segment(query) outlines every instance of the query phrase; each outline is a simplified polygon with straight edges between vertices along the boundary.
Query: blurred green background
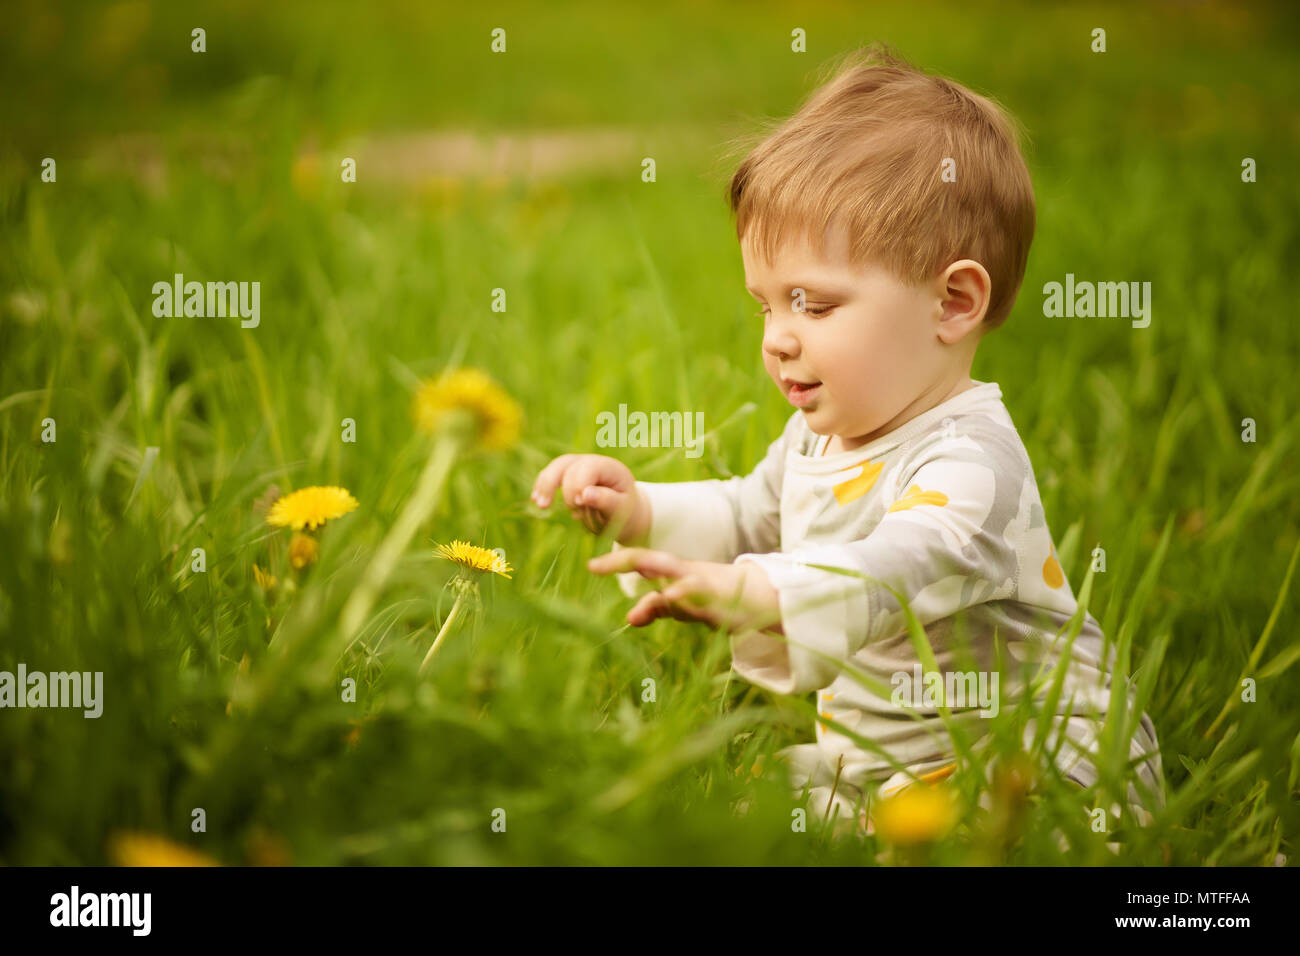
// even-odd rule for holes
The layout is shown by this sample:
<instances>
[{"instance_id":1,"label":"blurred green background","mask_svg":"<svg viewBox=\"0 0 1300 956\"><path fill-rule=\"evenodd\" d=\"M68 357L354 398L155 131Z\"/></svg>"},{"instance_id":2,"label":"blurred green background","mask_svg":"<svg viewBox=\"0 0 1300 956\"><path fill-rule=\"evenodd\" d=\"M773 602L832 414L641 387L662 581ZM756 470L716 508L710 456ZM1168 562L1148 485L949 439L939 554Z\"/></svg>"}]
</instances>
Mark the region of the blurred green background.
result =
<instances>
[{"instance_id":1,"label":"blurred green background","mask_svg":"<svg viewBox=\"0 0 1300 956\"><path fill-rule=\"evenodd\" d=\"M605 547L563 514L543 515L525 502L539 466L563 451L595 451L596 413L615 408L703 410L711 438L701 460L670 449L619 452L640 479L686 480L748 473L790 413L760 365L760 333L721 190L737 159L733 141L798 108L833 57L874 40L1000 101L1024 124L1038 203L1037 234L1017 308L977 356L973 377L999 383L1036 469L1050 528L1076 594L1098 545L1108 566L1092 580L1090 610L1150 673L1171 809L1109 854L1074 795L1045 781L1010 827L981 814L977 774L961 782L962 822L921 857L932 862L1270 864L1295 852L1300 751L1295 595L1286 588L1300 532L1294 467L1300 345L1290 288L1300 254L1300 116L1293 101L1298 12L1287 4L811 4L610 4L8 3L0 49L0 669L104 670L104 717L54 710L0 711L0 863L110 863L113 833L153 832L227 863L873 863L886 847L794 832L783 781L749 774L755 755L812 736L811 707L728 680L727 636L676 622L624 629L624 597L583 565ZM487 369L525 408L524 439L510 453L466 458L388 585L362 638L340 657L309 635L286 657L267 641L287 621L331 620L410 494L426 450L408 415L414 381L461 363ZM345 485L362 506L325 530L321 560L292 596L266 597L253 581L254 562L285 577L284 534L268 529L252 505L270 486ZM483 607L423 679L415 671L450 602L432 545L458 537L505 550L515 575L485 585ZM1044 318L1040 288L1070 271L1079 279L1151 281L1153 322ZM261 324L154 317L152 285L178 272L197 280L261 281ZM1257 700L1220 714L1242 675L1258 679ZM257 692L227 715L242 659ZM338 700L343 676L358 679L357 703ZM341 158L357 159L357 183L340 182ZM190 573L192 548L207 549L208 571ZM806 29L808 53L790 52L792 29ZM207 832L190 831L191 808L207 810ZM641 182L642 157L656 158L657 182ZM489 829L495 807L510 815L507 834ZM44 157L57 160L57 183L40 181ZM1241 182L1242 158L1257 161L1257 183ZM641 701L643 678L659 682L656 703ZM342 418L356 420L356 443L340 441ZM493 288L507 289L507 312L491 311ZM1107 30L1107 52L1090 52L1095 27ZM507 53L489 51L496 27L506 29ZM192 28L206 30L206 53L191 52ZM39 438L46 416L58 422L55 444Z\"/></svg>"}]
</instances>

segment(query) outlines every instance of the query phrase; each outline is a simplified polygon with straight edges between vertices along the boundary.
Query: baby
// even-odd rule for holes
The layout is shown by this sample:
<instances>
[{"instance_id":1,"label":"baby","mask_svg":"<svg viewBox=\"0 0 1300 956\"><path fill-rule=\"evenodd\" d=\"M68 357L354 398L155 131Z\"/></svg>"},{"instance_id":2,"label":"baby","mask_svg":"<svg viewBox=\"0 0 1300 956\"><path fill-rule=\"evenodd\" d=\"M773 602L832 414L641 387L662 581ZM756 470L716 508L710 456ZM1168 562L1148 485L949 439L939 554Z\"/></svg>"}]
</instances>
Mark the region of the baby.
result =
<instances>
[{"instance_id":1,"label":"baby","mask_svg":"<svg viewBox=\"0 0 1300 956\"><path fill-rule=\"evenodd\" d=\"M762 359L772 380L796 410L757 467L746 477L674 483L639 482L621 462L601 455L563 454L540 471L531 498L546 509L559 488L571 513L594 532L612 531L615 549L588 564L594 573L614 574L631 597L643 577L659 581L626 615L635 626L666 616L729 628L734 671L756 685L784 695L817 691L816 741L783 749L797 788L820 798L815 808L855 817L869 792L885 796L916 781L941 779L955 768L954 750L931 690L942 679L954 719L978 743L998 705L973 693L991 687L1013 701L1037 667L1052 668L1061 659L1077 603L1058 561L1027 454L996 384L970 378L976 347L1009 316L1023 277L1036 219L1032 184L1011 122L998 105L953 82L918 71L887 52L873 50L851 62L746 157L728 184L748 290L763 307ZM1097 621L1088 613L1074 641L1047 748L1065 777L1086 788L1098 779L1090 754L1109 702L1111 665ZM1165 800L1155 728L1143 714L1129 747L1147 794L1129 786L1128 803L1140 820ZM901 595L925 631L938 668L924 667L908 631ZM887 690L875 694L847 672L851 668ZM864 747L829 722L875 744Z\"/></svg>"}]
</instances>

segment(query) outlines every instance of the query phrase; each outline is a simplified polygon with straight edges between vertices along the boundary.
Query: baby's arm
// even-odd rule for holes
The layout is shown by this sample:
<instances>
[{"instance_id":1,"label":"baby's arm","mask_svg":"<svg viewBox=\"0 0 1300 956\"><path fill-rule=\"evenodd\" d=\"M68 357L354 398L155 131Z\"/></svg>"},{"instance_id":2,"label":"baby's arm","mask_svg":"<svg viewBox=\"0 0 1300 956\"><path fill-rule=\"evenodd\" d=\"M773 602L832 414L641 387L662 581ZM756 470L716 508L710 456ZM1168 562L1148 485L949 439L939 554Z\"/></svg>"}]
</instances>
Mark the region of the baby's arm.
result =
<instances>
[{"instance_id":1,"label":"baby's arm","mask_svg":"<svg viewBox=\"0 0 1300 956\"><path fill-rule=\"evenodd\" d=\"M650 525L642 544L649 549L666 552L693 561L731 564L740 553L776 551L780 546L780 499L786 454L797 431L799 411L794 413L754 470L744 477L668 483L637 481L636 486L649 503ZM631 597L643 591L642 578L635 571L617 575L621 589Z\"/></svg>"},{"instance_id":2,"label":"baby's arm","mask_svg":"<svg viewBox=\"0 0 1300 956\"><path fill-rule=\"evenodd\" d=\"M1014 596L1020 580L1021 546L1029 546L1016 531L1024 483L1033 477L1010 443L982 438L978 447L945 451L910 464L904 472L899 495L870 534L856 541L805 548L789 553L740 555L736 564L758 563L778 592L784 632L790 643L761 632L733 636L733 667L745 679L779 693L800 693L828 686L845 662L866 644L902 632L907 626L901 605L889 588L902 594L922 626L952 615L967 606ZM1041 554L1027 555L1027 567L1055 560L1045 526L1031 540ZM834 566L868 576L871 580L813 568L809 565Z\"/></svg>"},{"instance_id":3,"label":"baby's arm","mask_svg":"<svg viewBox=\"0 0 1300 956\"><path fill-rule=\"evenodd\" d=\"M788 419L782 434L770 444L764 458L748 476L687 482L665 483L636 481L627 466L608 456L567 454L555 458L542 469L537 478L530 498L541 508L549 508L558 489L571 514L595 534L613 526L614 552L625 546L637 546L695 561L729 565L740 553L773 551L780 547L780 497L786 452L798 431L798 411ZM643 579L635 570L618 575L620 587L631 597L643 590ZM759 569L749 569L748 578Z\"/></svg>"}]
</instances>

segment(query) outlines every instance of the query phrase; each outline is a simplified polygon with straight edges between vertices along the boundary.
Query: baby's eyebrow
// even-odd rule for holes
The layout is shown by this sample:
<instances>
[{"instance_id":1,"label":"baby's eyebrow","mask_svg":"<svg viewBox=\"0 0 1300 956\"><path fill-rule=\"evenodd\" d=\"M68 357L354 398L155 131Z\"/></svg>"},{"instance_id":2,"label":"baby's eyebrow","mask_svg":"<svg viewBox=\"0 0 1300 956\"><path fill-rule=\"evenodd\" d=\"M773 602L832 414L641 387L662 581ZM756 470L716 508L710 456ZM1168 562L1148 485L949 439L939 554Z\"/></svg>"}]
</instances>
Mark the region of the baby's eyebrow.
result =
<instances>
[{"instance_id":1,"label":"baby's eyebrow","mask_svg":"<svg viewBox=\"0 0 1300 956\"><path fill-rule=\"evenodd\" d=\"M848 291L825 282L795 281L788 284L786 295L792 295L795 288L802 288L807 295L815 295L843 296L848 295ZM753 297L758 297L760 291L746 284L746 289Z\"/></svg>"}]
</instances>

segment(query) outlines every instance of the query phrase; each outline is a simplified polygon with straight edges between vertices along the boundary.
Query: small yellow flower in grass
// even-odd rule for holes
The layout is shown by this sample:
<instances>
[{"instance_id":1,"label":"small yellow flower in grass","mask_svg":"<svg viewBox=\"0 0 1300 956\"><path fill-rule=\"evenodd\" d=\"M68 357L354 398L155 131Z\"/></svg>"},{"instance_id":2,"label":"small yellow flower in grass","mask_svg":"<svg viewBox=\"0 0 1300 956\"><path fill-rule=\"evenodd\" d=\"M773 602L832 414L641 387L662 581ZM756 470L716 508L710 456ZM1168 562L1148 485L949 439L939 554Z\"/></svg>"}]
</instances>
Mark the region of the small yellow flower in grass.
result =
<instances>
[{"instance_id":1,"label":"small yellow flower in grass","mask_svg":"<svg viewBox=\"0 0 1300 956\"><path fill-rule=\"evenodd\" d=\"M152 834L137 832L120 832L112 835L109 840L109 854L116 866L133 867L193 867L220 866L219 862L204 854L166 838Z\"/></svg>"},{"instance_id":2,"label":"small yellow flower in grass","mask_svg":"<svg viewBox=\"0 0 1300 956\"><path fill-rule=\"evenodd\" d=\"M358 507L358 502L346 489L335 486L311 486L291 493L278 499L271 508L267 518L269 524L280 527L291 527L295 530L309 529L313 530L327 522L345 515Z\"/></svg>"},{"instance_id":3,"label":"small yellow flower in grass","mask_svg":"<svg viewBox=\"0 0 1300 956\"><path fill-rule=\"evenodd\" d=\"M439 544L436 549L437 555L447 559L467 569L479 572L489 572L498 574L509 579L512 568L501 555L494 551L459 540L455 540L449 545Z\"/></svg>"},{"instance_id":4,"label":"small yellow flower in grass","mask_svg":"<svg viewBox=\"0 0 1300 956\"><path fill-rule=\"evenodd\" d=\"M413 412L417 424L423 431L434 432L444 427L457 412L468 412L474 424L475 443L485 449L500 450L509 448L518 440L522 418L522 407L489 376L479 369L465 368L444 373L435 380L424 382L416 392Z\"/></svg>"},{"instance_id":5,"label":"small yellow flower in grass","mask_svg":"<svg viewBox=\"0 0 1300 956\"><path fill-rule=\"evenodd\" d=\"M943 784L932 785L921 782L908 786L898 793L881 801L875 806L871 815L876 832L884 839L897 846L907 846L939 840L951 830L957 819L957 806L955 796L951 788Z\"/></svg>"},{"instance_id":6,"label":"small yellow flower in grass","mask_svg":"<svg viewBox=\"0 0 1300 956\"><path fill-rule=\"evenodd\" d=\"M319 551L319 544L316 539L307 534L296 531L290 542L289 555L291 565L298 571L316 562Z\"/></svg>"},{"instance_id":7,"label":"small yellow flower in grass","mask_svg":"<svg viewBox=\"0 0 1300 956\"><path fill-rule=\"evenodd\" d=\"M420 667L420 673L424 672L460 613L467 598L476 597L478 592L476 576L487 573L494 573L509 579L512 569L503 556L495 551L472 545L465 541L457 540L448 545L437 545L436 555L451 560L462 568L453 582L458 595L435 640L429 649Z\"/></svg>"}]
</instances>

